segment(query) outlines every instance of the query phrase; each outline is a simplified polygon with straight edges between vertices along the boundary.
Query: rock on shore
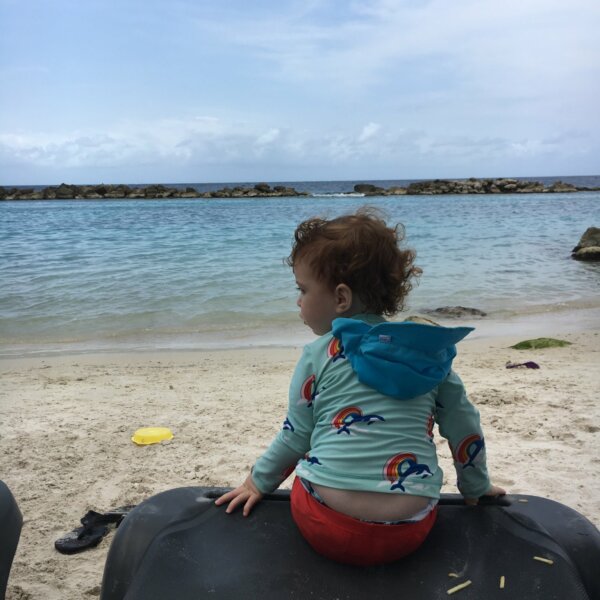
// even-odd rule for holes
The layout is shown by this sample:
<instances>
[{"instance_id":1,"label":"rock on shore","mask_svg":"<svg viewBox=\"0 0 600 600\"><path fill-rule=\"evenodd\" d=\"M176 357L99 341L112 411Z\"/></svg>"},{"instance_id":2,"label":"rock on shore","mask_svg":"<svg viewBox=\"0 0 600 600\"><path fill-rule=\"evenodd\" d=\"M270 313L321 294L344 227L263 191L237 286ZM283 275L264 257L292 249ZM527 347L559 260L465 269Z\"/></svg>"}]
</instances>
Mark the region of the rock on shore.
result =
<instances>
[{"instance_id":1,"label":"rock on shore","mask_svg":"<svg viewBox=\"0 0 600 600\"><path fill-rule=\"evenodd\" d=\"M600 261L600 228L594 227L589 227L582 236L578 244L572 249L572 258L576 260L589 261Z\"/></svg>"},{"instance_id":2,"label":"rock on shore","mask_svg":"<svg viewBox=\"0 0 600 600\"><path fill-rule=\"evenodd\" d=\"M488 314L479 309L475 308L459 306L446 306L433 309L426 309L423 311L427 314L440 317L453 318L476 317L484 317Z\"/></svg>"},{"instance_id":3,"label":"rock on shore","mask_svg":"<svg viewBox=\"0 0 600 600\"><path fill-rule=\"evenodd\" d=\"M200 193L193 187L181 188L167 187L163 185L150 185L142 187L132 187L125 185L71 185L63 183L59 186L52 186L37 190L30 188L4 188L0 186L0 200L33 200L56 199L145 199L188 198L234 198L300 196L308 196L306 192L298 192L294 188L282 186L271 186L265 183L259 183L252 187L225 187L219 190Z\"/></svg>"}]
</instances>

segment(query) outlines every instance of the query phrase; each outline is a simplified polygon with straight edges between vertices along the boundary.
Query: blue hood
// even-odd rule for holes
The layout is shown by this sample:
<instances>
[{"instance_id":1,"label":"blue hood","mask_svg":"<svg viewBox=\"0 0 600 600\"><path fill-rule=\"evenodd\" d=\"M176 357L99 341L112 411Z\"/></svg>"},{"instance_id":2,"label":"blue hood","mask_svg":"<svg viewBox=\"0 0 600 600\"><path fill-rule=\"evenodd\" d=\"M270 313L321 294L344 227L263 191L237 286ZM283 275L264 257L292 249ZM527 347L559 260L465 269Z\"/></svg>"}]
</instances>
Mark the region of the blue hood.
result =
<instances>
[{"instance_id":1,"label":"blue hood","mask_svg":"<svg viewBox=\"0 0 600 600\"><path fill-rule=\"evenodd\" d=\"M361 382L386 395L403 400L412 398L429 392L445 379L450 372L452 361L456 355L456 344L474 329L469 327L448 328L409 322L380 323L374 326L361 320L346 318L338 318L333 321L332 333L342 344L344 353Z\"/></svg>"}]
</instances>

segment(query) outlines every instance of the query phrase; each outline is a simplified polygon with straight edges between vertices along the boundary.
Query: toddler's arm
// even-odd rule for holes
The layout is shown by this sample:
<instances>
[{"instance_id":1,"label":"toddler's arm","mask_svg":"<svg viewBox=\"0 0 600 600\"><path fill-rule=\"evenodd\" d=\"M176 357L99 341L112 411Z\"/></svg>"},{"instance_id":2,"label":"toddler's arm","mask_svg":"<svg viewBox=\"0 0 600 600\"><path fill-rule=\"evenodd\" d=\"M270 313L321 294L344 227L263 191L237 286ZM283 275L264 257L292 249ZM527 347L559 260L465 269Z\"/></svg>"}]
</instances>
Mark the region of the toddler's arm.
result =
<instances>
[{"instance_id":1,"label":"toddler's arm","mask_svg":"<svg viewBox=\"0 0 600 600\"><path fill-rule=\"evenodd\" d=\"M295 370L290 386L288 411L283 426L266 451L256 462L251 472L242 485L220 497L215 503L219 505L229 502L226 512L230 513L240 505L244 505L243 515L247 516L255 505L261 500L264 494L272 492L287 478L300 458L304 457L310 448L310 438L314 427L312 403L316 395L316 373L309 346L307 346Z\"/></svg>"},{"instance_id":2,"label":"toddler's arm","mask_svg":"<svg viewBox=\"0 0 600 600\"><path fill-rule=\"evenodd\" d=\"M441 435L448 440L453 457L458 481L458 487L467 504L477 504L479 496L488 495L493 496L506 494L502 488L492 485L488 477L484 436L480 424L479 412L468 400L464 386L457 374L451 371L445 381L439 386L436 401L436 417Z\"/></svg>"}]
</instances>

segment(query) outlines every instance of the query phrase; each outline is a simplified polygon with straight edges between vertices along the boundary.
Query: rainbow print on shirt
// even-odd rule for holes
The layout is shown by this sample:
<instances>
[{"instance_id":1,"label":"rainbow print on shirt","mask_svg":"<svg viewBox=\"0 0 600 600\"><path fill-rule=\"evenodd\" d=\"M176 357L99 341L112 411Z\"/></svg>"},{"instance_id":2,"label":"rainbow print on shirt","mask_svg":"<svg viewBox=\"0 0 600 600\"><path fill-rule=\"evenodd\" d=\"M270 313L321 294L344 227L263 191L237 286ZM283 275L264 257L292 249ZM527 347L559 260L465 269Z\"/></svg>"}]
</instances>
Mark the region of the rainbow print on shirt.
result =
<instances>
[{"instance_id":1,"label":"rainbow print on shirt","mask_svg":"<svg viewBox=\"0 0 600 600\"><path fill-rule=\"evenodd\" d=\"M313 373L305 380L301 386L300 399L300 403L305 403L306 407L311 407L317 395L316 382L316 377Z\"/></svg>"},{"instance_id":2,"label":"rainbow print on shirt","mask_svg":"<svg viewBox=\"0 0 600 600\"><path fill-rule=\"evenodd\" d=\"M433 476L427 464L419 464L416 455L409 453L400 453L390 458L385 464L383 471L384 478L392 483L390 490L399 489L406 492L403 483L408 477L417 476L424 477Z\"/></svg>"},{"instance_id":3,"label":"rainbow print on shirt","mask_svg":"<svg viewBox=\"0 0 600 600\"><path fill-rule=\"evenodd\" d=\"M474 467L476 462L480 462L484 457L485 443L484 438L477 434L473 433L465 437L456 447L453 451L454 460L458 463L462 465L464 469L468 467Z\"/></svg>"},{"instance_id":4,"label":"rainbow print on shirt","mask_svg":"<svg viewBox=\"0 0 600 600\"><path fill-rule=\"evenodd\" d=\"M344 350L340 340L334 337L329 343L327 349L327 357L332 359L332 362L335 363L339 359L345 359Z\"/></svg>"},{"instance_id":5,"label":"rainbow print on shirt","mask_svg":"<svg viewBox=\"0 0 600 600\"><path fill-rule=\"evenodd\" d=\"M368 425L378 421L385 421L384 417L374 414L364 415L360 407L353 406L342 409L334 416L331 422L332 427L337 430L337 434L344 433L351 435L350 427L358 423L365 423Z\"/></svg>"}]
</instances>

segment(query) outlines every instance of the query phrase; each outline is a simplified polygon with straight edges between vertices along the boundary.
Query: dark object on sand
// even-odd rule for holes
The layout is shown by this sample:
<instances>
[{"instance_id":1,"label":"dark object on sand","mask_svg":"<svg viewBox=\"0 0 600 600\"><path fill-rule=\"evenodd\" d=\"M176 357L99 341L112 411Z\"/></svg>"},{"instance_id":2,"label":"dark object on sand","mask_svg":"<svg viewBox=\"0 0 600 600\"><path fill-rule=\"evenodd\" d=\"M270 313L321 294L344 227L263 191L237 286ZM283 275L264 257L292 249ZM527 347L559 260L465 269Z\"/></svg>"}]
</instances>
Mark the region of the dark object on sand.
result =
<instances>
[{"instance_id":1,"label":"dark object on sand","mask_svg":"<svg viewBox=\"0 0 600 600\"><path fill-rule=\"evenodd\" d=\"M0 480L0 598L4 599L6 591L9 575L13 560L19 541L23 520L22 516L15 499L10 490L4 482Z\"/></svg>"},{"instance_id":2,"label":"dark object on sand","mask_svg":"<svg viewBox=\"0 0 600 600\"><path fill-rule=\"evenodd\" d=\"M55 541L55 549L64 554L73 554L97 546L104 537L109 533L111 526L118 527L124 518L135 506L123 506L105 513L101 513L91 510L86 513L81 519L82 526L77 528Z\"/></svg>"},{"instance_id":3,"label":"dark object on sand","mask_svg":"<svg viewBox=\"0 0 600 600\"><path fill-rule=\"evenodd\" d=\"M96 547L109 532L109 527L102 525L95 526L84 526L76 528L55 541L55 549L64 554L74 554L90 548Z\"/></svg>"},{"instance_id":4,"label":"dark object on sand","mask_svg":"<svg viewBox=\"0 0 600 600\"><path fill-rule=\"evenodd\" d=\"M556 347L565 347L571 345L571 342L556 339L552 338L538 338L529 340L522 341L510 347L513 349L521 350L524 349L542 349Z\"/></svg>"},{"instance_id":5,"label":"dark object on sand","mask_svg":"<svg viewBox=\"0 0 600 600\"><path fill-rule=\"evenodd\" d=\"M170 490L144 501L131 512L116 533L107 558L100 600L162 600L167 597L182 600L218 599L275 600L290 598L332 599L399 598L445 598L447 590L468 579L473 583L460 592L460 600L522 598L530 600L553 598L583 599L600 598L600 580L597 575L600 562L600 532L584 516L563 505L540 497L515 495L483 499L479 506L466 506L459 495L442 495L437 521L425 543L412 555L398 562L383 566L358 568L333 562L317 555L302 537L291 518L288 491L279 491L269 495L245 519L239 511L227 516L223 507L216 507L213 500L228 490L220 488L187 487ZM506 589L499 589L500 576L505 576ZM447 572L455 572L459 577L451 580ZM552 564L541 562L533 557L551 560Z\"/></svg>"},{"instance_id":6,"label":"dark object on sand","mask_svg":"<svg viewBox=\"0 0 600 600\"><path fill-rule=\"evenodd\" d=\"M517 363L507 362L506 367L507 369L514 368L525 367L531 369L539 369L540 367L538 364L533 361L526 361L528 362L521 363Z\"/></svg>"},{"instance_id":7,"label":"dark object on sand","mask_svg":"<svg viewBox=\"0 0 600 600\"><path fill-rule=\"evenodd\" d=\"M451 307L447 306L445 307L441 307L434 309L429 309L424 311L425 313L441 317L453 318L472 317L484 317L488 315L484 311L474 308L459 306L453 306Z\"/></svg>"}]
</instances>

